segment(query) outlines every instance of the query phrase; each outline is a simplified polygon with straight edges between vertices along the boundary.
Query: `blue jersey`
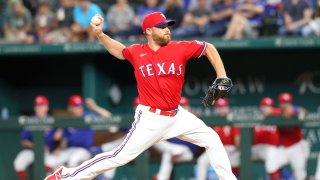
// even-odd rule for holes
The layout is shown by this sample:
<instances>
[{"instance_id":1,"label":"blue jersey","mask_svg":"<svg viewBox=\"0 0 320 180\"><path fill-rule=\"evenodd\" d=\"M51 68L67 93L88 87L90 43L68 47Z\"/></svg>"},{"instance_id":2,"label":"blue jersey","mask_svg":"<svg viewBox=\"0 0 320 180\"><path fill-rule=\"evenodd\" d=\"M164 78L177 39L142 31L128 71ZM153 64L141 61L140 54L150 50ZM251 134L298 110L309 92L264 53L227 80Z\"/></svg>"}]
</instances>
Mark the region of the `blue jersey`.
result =
<instances>
[{"instance_id":1,"label":"blue jersey","mask_svg":"<svg viewBox=\"0 0 320 180\"><path fill-rule=\"evenodd\" d=\"M89 150L93 143L94 137L94 131L89 128L68 128L64 129L64 137L67 141L67 146L70 147L82 147Z\"/></svg>"},{"instance_id":2,"label":"blue jersey","mask_svg":"<svg viewBox=\"0 0 320 180\"><path fill-rule=\"evenodd\" d=\"M45 134L45 143L47 147L48 147L50 151L55 147L55 143L53 138L55 130L56 129L51 129L53 130L46 131ZM33 141L33 132L29 130L23 130L21 133L21 141Z\"/></svg>"},{"instance_id":3,"label":"blue jersey","mask_svg":"<svg viewBox=\"0 0 320 180\"><path fill-rule=\"evenodd\" d=\"M93 143L94 137L94 132L92 129L88 128L68 128L64 129L64 139L68 140L67 141L67 146L70 147L82 147L89 150ZM94 116L98 115L96 113L88 112L84 112L82 116L83 117L90 116Z\"/></svg>"},{"instance_id":4,"label":"blue jersey","mask_svg":"<svg viewBox=\"0 0 320 180\"><path fill-rule=\"evenodd\" d=\"M21 141L27 141L25 140L29 141L33 141L33 135L32 131L27 130L23 130L20 134L21 137L20 138Z\"/></svg>"},{"instance_id":5,"label":"blue jersey","mask_svg":"<svg viewBox=\"0 0 320 180\"><path fill-rule=\"evenodd\" d=\"M59 145L56 143L60 143L60 141L55 141L54 139L54 135L57 129L56 128L54 129L49 130L46 134L46 141L45 139L46 143L47 147L48 147L50 152Z\"/></svg>"},{"instance_id":6,"label":"blue jersey","mask_svg":"<svg viewBox=\"0 0 320 180\"><path fill-rule=\"evenodd\" d=\"M20 137L20 141L33 141L33 132L29 130L23 130L22 132L21 130ZM45 131L45 143L49 148L52 147L53 147L53 135L52 135L55 130L54 129L52 130ZM33 117L35 117L34 115Z\"/></svg>"}]
</instances>

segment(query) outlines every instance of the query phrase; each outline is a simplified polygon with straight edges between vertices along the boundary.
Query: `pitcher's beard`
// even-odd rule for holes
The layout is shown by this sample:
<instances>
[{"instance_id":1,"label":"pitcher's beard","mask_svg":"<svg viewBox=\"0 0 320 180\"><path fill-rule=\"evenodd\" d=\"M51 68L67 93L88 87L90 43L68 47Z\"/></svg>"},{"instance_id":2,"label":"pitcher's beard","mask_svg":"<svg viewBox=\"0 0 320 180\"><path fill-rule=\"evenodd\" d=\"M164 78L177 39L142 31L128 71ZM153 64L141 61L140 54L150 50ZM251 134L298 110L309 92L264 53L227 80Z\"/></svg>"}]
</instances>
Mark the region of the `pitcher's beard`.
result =
<instances>
[{"instance_id":1,"label":"pitcher's beard","mask_svg":"<svg viewBox=\"0 0 320 180\"><path fill-rule=\"evenodd\" d=\"M167 45L171 40L171 36L170 34L166 34L162 36L157 35L153 35L152 39L153 37L153 39L158 45L163 46Z\"/></svg>"}]
</instances>

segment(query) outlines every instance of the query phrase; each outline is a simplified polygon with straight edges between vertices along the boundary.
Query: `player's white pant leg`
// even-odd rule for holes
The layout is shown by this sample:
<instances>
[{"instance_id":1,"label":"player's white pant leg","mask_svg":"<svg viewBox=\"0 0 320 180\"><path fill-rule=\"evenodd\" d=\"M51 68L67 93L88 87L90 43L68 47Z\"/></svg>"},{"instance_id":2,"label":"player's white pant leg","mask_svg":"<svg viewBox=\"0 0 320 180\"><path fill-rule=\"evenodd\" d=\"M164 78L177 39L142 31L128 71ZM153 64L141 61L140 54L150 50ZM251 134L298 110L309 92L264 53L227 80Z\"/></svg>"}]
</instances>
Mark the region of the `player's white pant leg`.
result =
<instances>
[{"instance_id":1,"label":"player's white pant leg","mask_svg":"<svg viewBox=\"0 0 320 180\"><path fill-rule=\"evenodd\" d=\"M16 157L14 161L14 168L16 172L21 171L22 171L26 170L28 166L32 164L34 161L34 154L33 150L27 149L23 149L25 150L20 151Z\"/></svg>"},{"instance_id":2,"label":"player's white pant leg","mask_svg":"<svg viewBox=\"0 0 320 180\"><path fill-rule=\"evenodd\" d=\"M191 150L187 147L185 146L180 147L182 148L182 153L178 154L180 155L174 159L174 162L184 162L191 161L193 158L193 154Z\"/></svg>"},{"instance_id":3,"label":"player's white pant leg","mask_svg":"<svg viewBox=\"0 0 320 180\"><path fill-rule=\"evenodd\" d=\"M182 155L187 154L187 156L191 154L193 156L191 151L186 145L178 144L173 143L168 141L161 141L153 145L154 148L159 151L163 153L164 152L168 152L172 155L177 155L184 156Z\"/></svg>"},{"instance_id":4,"label":"player's white pant leg","mask_svg":"<svg viewBox=\"0 0 320 180\"><path fill-rule=\"evenodd\" d=\"M310 142L304 139L299 142L302 144L302 145L306 159L308 159L310 154L311 145Z\"/></svg>"},{"instance_id":5,"label":"player's white pant leg","mask_svg":"<svg viewBox=\"0 0 320 180\"><path fill-rule=\"evenodd\" d=\"M54 169L55 169L62 165L62 164L57 162L57 156L54 154L49 154L45 160L45 164L50 167Z\"/></svg>"},{"instance_id":6,"label":"player's white pant leg","mask_svg":"<svg viewBox=\"0 0 320 180\"><path fill-rule=\"evenodd\" d=\"M191 113L179 106L179 111L175 118L175 122L173 126L167 136L169 138L177 136L182 139L188 141L197 145L201 147L205 147L212 166L221 180L237 180L231 169L230 161L225 150L221 141L217 133L211 128L205 125L204 122Z\"/></svg>"},{"instance_id":7,"label":"player's white pant leg","mask_svg":"<svg viewBox=\"0 0 320 180\"><path fill-rule=\"evenodd\" d=\"M206 153L204 153L198 158L197 163L197 175L196 179L199 180L206 180L208 167L210 166L210 162L208 157ZM231 166L234 167L239 167L240 165L240 151L233 145L225 145L224 147L226 151L230 161Z\"/></svg>"},{"instance_id":8,"label":"player's white pant leg","mask_svg":"<svg viewBox=\"0 0 320 180\"><path fill-rule=\"evenodd\" d=\"M124 137L121 137L113 141L106 143L105 143L102 145L101 146L103 152L111 151L112 150L119 146L124 140L126 136L122 136ZM109 170L103 173L103 176L108 179L113 179L115 175L116 171L116 168Z\"/></svg>"},{"instance_id":9,"label":"player's white pant leg","mask_svg":"<svg viewBox=\"0 0 320 180\"><path fill-rule=\"evenodd\" d=\"M159 172L158 171L157 178L159 180L169 180L170 178L170 177L172 170L173 167L172 156L169 152L163 152L161 160Z\"/></svg>"},{"instance_id":10,"label":"player's white pant leg","mask_svg":"<svg viewBox=\"0 0 320 180\"><path fill-rule=\"evenodd\" d=\"M263 152L260 151L263 151L264 154L265 152L265 151L262 146L263 145L253 145L251 148L251 159L255 161L259 160L263 160L261 158L261 154Z\"/></svg>"},{"instance_id":11,"label":"player's white pant leg","mask_svg":"<svg viewBox=\"0 0 320 180\"><path fill-rule=\"evenodd\" d=\"M268 144L258 144L253 146L251 150L252 154L252 159L255 160L259 160L264 161L265 169L267 173L274 173L274 172L279 169L275 169L276 167L283 166L287 161L284 160L288 158L279 157L282 156L284 152L282 150L282 152L278 150L277 146L272 145ZM280 160L276 160L279 158L280 158ZM279 162L283 161L282 162L282 163Z\"/></svg>"},{"instance_id":12,"label":"player's white pant leg","mask_svg":"<svg viewBox=\"0 0 320 180\"><path fill-rule=\"evenodd\" d=\"M279 154L278 147L273 145L266 145L265 150L265 164L264 162L266 172L270 174L271 173L275 173L273 172L277 171L272 168L274 160L274 159L278 158Z\"/></svg>"},{"instance_id":13,"label":"player's white pant leg","mask_svg":"<svg viewBox=\"0 0 320 180\"><path fill-rule=\"evenodd\" d=\"M306 164L307 158L305 155L305 151L303 141L302 139L301 141L291 146L286 149L289 159L290 164L294 172L295 179L298 180L302 180L306 179L307 174L306 171Z\"/></svg>"},{"instance_id":14,"label":"player's white pant leg","mask_svg":"<svg viewBox=\"0 0 320 180\"><path fill-rule=\"evenodd\" d=\"M315 175L315 180L320 180L320 153L318 154L317 165Z\"/></svg>"},{"instance_id":15,"label":"player's white pant leg","mask_svg":"<svg viewBox=\"0 0 320 180\"><path fill-rule=\"evenodd\" d=\"M267 157L268 151L271 145L265 144L256 144L258 145L253 145L251 149L252 155L252 160L258 160L265 161Z\"/></svg>"},{"instance_id":16,"label":"player's white pant leg","mask_svg":"<svg viewBox=\"0 0 320 180\"><path fill-rule=\"evenodd\" d=\"M106 143L105 143L102 145L101 146L103 152L111 151L112 150L117 147L124 141L125 137L124 135L123 137L121 137L113 141Z\"/></svg>"},{"instance_id":17,"label":"player's white pant leg","mask_svg":"<svg viewBox=\"0 0 320 180\"><path fill-rule=\"evenodd\" d=\"M225 145L224 147L228 156L230 161L231 167L239 167L240 165L240 152L235 145Z\"/></svg>"},{"instance_id":18,"label":"player's white pant leg","mask_svg":"<svg viewBox=\"0 0 320 180\"><path fill-rule=\"evenodd\" d=\"M285 165L289 163L288 155L286 151L285 147L281 146L276 148L278 149L274 151L270 151L270 156L272 157L270 161L266 162L266 168L268 173L270 173L274 172L278 170Z\"/></svg>"},{"instance_id":19,"label":"player's white pant leg","mask_svg":"<svg viewBox=\"0 0 320 180\"><path fill-rule=\"evenodd\" d=\"M162 141L160 141L153 145L154 148L158 151L162 153L165 152L170 152L174 151L174 147L175 148L172 144L174 144L165 140Z\"/></svg>"},{"instance_id":20,"label":"player's white pant leg","mask_svg":"<svg viewBox=\"0 0 320 180\"><path fill-rule=\"evenodd\" d=\"M173 167L173 162L184 162L191 161L193 158L193 154L189 148L185 145L172 143L171 142L161 141L166 143L161 143L161 144L169 147L163 147L167 150L163 152L161 162L159 171L157 177L160 180L166 180L170 179L170 177ZM158 144L161 142L157 143ZM173 158L174 156L174 160Z\"/></svg>"},{"instance_id":21,"label":"player's white pant leg","mask_svg":"<svg viewBox=\"0 0 320 180\"><path fill-rule=\"evenodd\" d=\"M97 155L93 158L83 163L79 166L74 168L63 168L62 173L62 179L75 180L92 179L96 176L106 171L117 167L125 164L131 161L146 149L161 139L174 122L172 117L169 121L167 117L149 112L149 107L139 105L136 110L135 120L133 123L131 128L122 144L112 151L103 153Z\"/></svg>"},{"instance_id":22,"label":"player's white pant leg","mask_svg":"<svg viewBox=\"0 0 320 180\"><path fill-rule=\"evenodd\" d=\"M196 180L206 180L207 178L207 172L209 165L210 167L210 162L208 157L206 153L203 153L198 157L196 167L197 168L196 171Z\"/></svg>"},{"instance_id":23,"label":"player's white pant leg","mask_svg":"<svg viewBox=\"0 0 320 180\"><path fill-rule=\"evenodd\" d=\"M63 149L58 152L49 154L48 155L46 159L45 162L49 167L58 168L60 166L64 165L68 160L72 152L71 153L70 149Z\"/></svg>"},{"instance_id":24,"label":"player's white pant leg","mask_svg":"<svg viewBox=\"0 0 320 180\"><path fill-rule=\"evenodd\" d=\"M105 143L102 145L101 146L103 152L111 151L112 150L119 146L123 141L124 141L125 137L124 135L123 137L121 137L113 141ZM103 173L103 176L108 179L113 179L115 175L116 171L116 168L109 170Z\"/></svg>"},{"instance_id":25,"label":"player's white pant leg","mask_svg":"<svg viewBox=\"0 0 320 180\"><path fill-rule=\"evenodd\" d=\"M109 170L103 173L103 177L107 178L107 180L109 180L113 179L116 173L116 168Z\"/></svg>"},{"instance_id":26,"label":"player's white pant leg","mask_svg":"<svg viewBox=\"0 0 320 180\"><path fill-rule=\"evenodd\" d=\"M74 167L79 165L83 162L91 158L91 154L90 153L87 149L79 147L71 147L67 149L69 150L68 151L69 157L67 163L68 167Z\"/></svg>"}]
</instances>

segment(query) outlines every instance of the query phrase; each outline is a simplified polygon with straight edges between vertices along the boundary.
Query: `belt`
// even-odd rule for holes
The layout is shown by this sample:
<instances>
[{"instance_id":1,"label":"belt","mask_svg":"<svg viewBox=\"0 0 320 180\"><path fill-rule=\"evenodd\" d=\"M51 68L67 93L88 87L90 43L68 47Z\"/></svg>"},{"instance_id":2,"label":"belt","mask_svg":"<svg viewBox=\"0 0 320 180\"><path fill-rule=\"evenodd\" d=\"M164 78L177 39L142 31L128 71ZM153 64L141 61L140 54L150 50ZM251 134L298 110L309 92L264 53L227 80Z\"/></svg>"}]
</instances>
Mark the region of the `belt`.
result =
<instances>
[{"instance_id":1,"label":"belt","mask_svg":"<svg viewBox=\"0 0 320 180\"><path fill-rule=\"evenodd\" d=\"M173 117L178 113L178 109L177 109L170 111L164 111L156 108L150 107L149 111L160 115L165 116Z\"/></svg>"}]
</instances>

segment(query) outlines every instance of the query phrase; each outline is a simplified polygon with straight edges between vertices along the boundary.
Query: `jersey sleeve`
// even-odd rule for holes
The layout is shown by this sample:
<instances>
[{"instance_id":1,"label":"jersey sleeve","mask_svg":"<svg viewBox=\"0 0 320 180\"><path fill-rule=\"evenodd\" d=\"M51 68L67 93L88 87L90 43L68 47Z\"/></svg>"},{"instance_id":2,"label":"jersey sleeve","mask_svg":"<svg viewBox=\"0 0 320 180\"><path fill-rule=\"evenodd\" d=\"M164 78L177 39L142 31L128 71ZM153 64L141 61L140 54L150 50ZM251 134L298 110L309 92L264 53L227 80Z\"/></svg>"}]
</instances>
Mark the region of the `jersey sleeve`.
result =
<instances>
[{"instance_id":1,"label":"jersey sleeve","mask_svg":"<svg viewBox=\"0 0 320 180\"><path fill-rule=\"evenodd\" d=\"M133 63L133 53L135 49L136 46L134 45L130 45L132 46L129 46L123 49L122 51L123 57L129 61L129 62Z\"/></svg>"},{"instance_id":2,"label":"jersey sleeve","mask_svg":"<svg viewBox=\"0 0 320 180\"><path fill-rule=\"evenodd\" d=\"M21 140L22 141L27 140L32 141L33 139L32 132L27 130L23 130L25 131L22 131L20 135L21 135L20 141Z\"/></svg>"},{"instance_id":3,"label":"jersey sleeve","mask_svg":"<svg viewBox=\"0 0 320 180\"><path fill-rule=\"evenodd\" d=\"M47 146L48 147L50 152L55 148L54 133L55 135L56 129L51 129L47 134L45 140L45 142Z\"/></svg>"},{"instance_id":4,"label":"jersey sleeve","mask_svg":"<svg viewBox=\"0 0 320 180\"><path fill-rule=\"evenodd\" d=\"M88 128L77 128L79 129L75 129L74 131L68 139L68 146L71 147L82 147L88 149L92 146L94 137L94 131Z\"/></svg>"},{"instance_id":5,"label":"jersey sleeve","mask_svg":"<svg viewBox=\"0 0 320 180\"><path fill-rule=\"evenodd\" d=\"M201 58L203 56L205 51L207 47L207 43L204 41L199 41L195 40L193 41L187 42L187 47L186 45L187 52L186 50L187 59L192 58Z\"/></svg>"},{"instance_id":6,"label":"jersey sleeve","mask_svg":"<svg viewBox=\"0 0 320 180\"><path fill-rule=\"evenodd\" d=\"M85 129L83 133L82 134L84 135L81 141L82 145L82 147L83 147L89 150L93 143L94 138L94 134L93 130L89 129Z\"/></svg>"}]
</instances>

